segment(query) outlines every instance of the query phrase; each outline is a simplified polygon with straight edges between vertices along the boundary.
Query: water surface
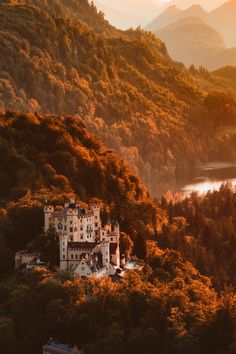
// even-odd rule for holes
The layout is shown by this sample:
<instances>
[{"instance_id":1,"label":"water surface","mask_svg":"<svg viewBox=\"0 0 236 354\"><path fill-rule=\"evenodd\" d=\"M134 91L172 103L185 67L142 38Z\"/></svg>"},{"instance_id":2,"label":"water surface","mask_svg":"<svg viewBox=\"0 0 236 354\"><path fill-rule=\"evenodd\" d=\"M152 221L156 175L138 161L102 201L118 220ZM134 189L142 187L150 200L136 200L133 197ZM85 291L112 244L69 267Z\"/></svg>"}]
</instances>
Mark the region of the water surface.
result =
<instances>
[{"instance_id":1,"label":"water surface","mask_svg":"<svg viewBox=\"0 0 236 354\"><path fill-rule=\"evenodd\" d=\"M158 182L152 192L153 196L159 198L169 192L174 193L180 193L184 195L190 195L194 191L200 194L204 194L211 190L219 190L223 183L229 182L236 187L236 162L227 163L225 162L213 162L204 164L194 171L194 173L190 176L178 177L166 179Z\"/></svg>"}]
</instances>

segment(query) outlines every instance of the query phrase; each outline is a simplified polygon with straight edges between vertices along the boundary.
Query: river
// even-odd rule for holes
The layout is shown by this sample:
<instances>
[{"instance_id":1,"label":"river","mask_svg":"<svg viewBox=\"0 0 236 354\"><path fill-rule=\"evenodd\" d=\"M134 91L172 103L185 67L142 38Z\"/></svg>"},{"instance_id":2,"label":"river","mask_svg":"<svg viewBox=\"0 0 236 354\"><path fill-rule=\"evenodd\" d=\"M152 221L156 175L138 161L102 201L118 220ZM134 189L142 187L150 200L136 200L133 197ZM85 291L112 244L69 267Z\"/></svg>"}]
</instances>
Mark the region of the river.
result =
<instances>
[{"instance_id":1,"label":"river","mask_svg":"<svg viewBox=\"0 0 236 354\"><path fill-rule=\"evenodd\" d=\"M159 198L169 192L173 194L180 193L186 196L190 195L194 190L200 194L204 194L211 190L219 190L220 186L224 183L229 182L234 186L236 186L236 163L216 162L210 162L202 165L191 174L191 176L174 177L160 181L154 187L151 192L152 196Z\"/></svg>"}]
</instances>

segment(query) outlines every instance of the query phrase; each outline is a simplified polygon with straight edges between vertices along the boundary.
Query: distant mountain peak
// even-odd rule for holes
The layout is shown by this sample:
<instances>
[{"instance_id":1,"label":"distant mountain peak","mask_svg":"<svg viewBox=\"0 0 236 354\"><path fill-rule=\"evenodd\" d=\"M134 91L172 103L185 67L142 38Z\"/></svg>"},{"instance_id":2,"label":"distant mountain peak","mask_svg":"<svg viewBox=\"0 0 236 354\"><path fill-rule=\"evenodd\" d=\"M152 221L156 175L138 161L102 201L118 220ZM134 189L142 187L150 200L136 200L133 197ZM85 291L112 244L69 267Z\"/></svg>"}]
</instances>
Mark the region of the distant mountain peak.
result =
<instances>
[{"instance_id":1,"label":"distant mountain peak","mask_svg":"<svg viewBox=\"0 0 236 354\"><path fill-rule=\"evenodd\" d=\"M199 9L203 11L204 11L201 5L199 4L195 4L191 6L188 8L188 10L192 9L193 10L197 10L195 9L199 10Z\"/></svg>"},{"instance_id":2,"label":"distant mountain peak","mask_svg":"<svg viewBox=\"0 0 236 354\"><path fill-rule=\"evenodd\" d=\"M198 11L202 12L206 12L205 11L200 4L196 4L194 5L193 5L186 9L186 11L193 11L200 12Z\"/></svg>"},{"instance_id":3,"label":"distant mountain peak","mask_svg":"<svg viewBox=\"0 0 236 354\"><path fill-rule=\"evenodd\" d=\"M160 16L177 14L181 12L182 10L177 7L177 6L173 4L174 5L171 5L165 10L164 11Z\"/></svg>"}]
</instances>

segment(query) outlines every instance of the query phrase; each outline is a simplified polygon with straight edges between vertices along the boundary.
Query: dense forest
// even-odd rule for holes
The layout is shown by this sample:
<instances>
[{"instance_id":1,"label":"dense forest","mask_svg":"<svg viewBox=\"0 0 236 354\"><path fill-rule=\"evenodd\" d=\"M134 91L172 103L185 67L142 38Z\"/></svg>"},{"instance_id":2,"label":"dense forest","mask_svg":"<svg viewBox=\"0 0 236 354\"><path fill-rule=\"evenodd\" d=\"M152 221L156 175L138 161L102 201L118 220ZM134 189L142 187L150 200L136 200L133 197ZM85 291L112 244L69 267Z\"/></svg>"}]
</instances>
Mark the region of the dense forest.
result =
<instances>
[{"instance_id":1,"label":"dense forest","mask_svg":"<svg viewBox=\"0 0 236 354\"><path fill-rule=\"evenodd\" d=\"M214 125L215 113L207 103L207 98L211 90L217 91L216 102L223 99L230 112L230 120L221 122L223 126L235 124L235 102L230 96L235 87L231 81L231 77L224 77L215 73L198 73L197 69L188 71L182 64L172 61L167 52L165 45L155 36L140 29L124 31L119 31L112 27L103 17L102 13L98 13L94 5L85 0L50 0L40 1L20 0L18 1L2 1L0 5L0 13L2 20L0 24L0 106L3 110L12 109L25 112L30 111L42 113L80 115L90 131L96 133L107 147L115 149L119 155L125 157L136 170L149 187L155 178L187 170L197 162L221 156L232 158L233 150L229 156L228 150L230 137ZM211 140L210 135L220 134L219 139ZM209 122L210 129L202 126Z\"/></svg>"},{"instance_id":2,"label":"dense forest","mask_svg":"<svg viewBox=\"0 0 236 354\"><path fill-rule=\"evenodd\" d=\"M18 274L6 283L0 283L1 308L0 325L1 330L0 345L1 351L10 354L32 354L32 348L36 354L42 353L42 344L51 336L65 342L76 343L85 354L115 353L129 354L133 353L162 354L194 353L199 354L234 354L236 349L235 336L235 295L230 289L218 295L212 287L209 278L201 276L193 266L182 259L180 255L172 251L161 252L153 249L141 275L132 270L122 282L114 283L107 277L99 280L89 279L72 279L69 274L56 275L45 269L36 269L32 272L24 275Z\"/></svg>"},{"instance_id":3,"label":"dense forest","mask_svg":"<svg viewBox=\"0 0 236 354\"><path fill-rule=\"evenodd\" d=\"M116 353L179 354L191 352L198 354L234 354L236 346L235 337L236 332L235 291L235 225L236 193L229 185L223 186L219 192L208 193L205 197L193 194L190 198L152 201L145 188L123 160L110 150L106 149L96 137L88 132L82 120L77 117L18 113L8 111L0 116L0 148L2 159L0 169L1 182L0 237L0 351L10 354L32 354L32 342L35 354L40 354L44 343L52 336L65 343L75 343L85 354ZM46 198L56 205L61 204L73 195L85 205L92 200L100 203L104 218L108 214L120 220L122 230L121 247L142 259L142 271L129 271L121 281L115 283L108 277L100 279L75 279L68 273L58 274L53 270L52 263L49 269L40 267L30 271L14 271L13 255L16 249L38 247L43 227L43 207ZM44 250L52 262L56 262L57 246L51 234L45 236Z\"/></svg>"},{"instance_id":4,"label":"dense forest","mask_svg":"<svg viewBox=\"0 0 236 354\"><path fill-rule=\"evenodd\" d=\"M204 197L194 193L188 198L181 200L167 202L167 200L163 197L160 204L167 211L168 219L168 223L164 225L161 233L158 238L158 243L160 247L173 249L179 251L184 258L190 261L203 274L211 277L214 285L216 289L220 290L229 285L236 285L235 271L236 253L236 237L236 225L235 221L236 211L236 194L231 185L227 184L221 186L220 191L208 192Z\"/></svg>"},{"instance_id":5,"label":"dense forest","mask_svg":"<svg viewBox=\"0 0 236 354\"><path fill-rule=\"evenodd\" d=\"M75 196L84 203L94 200L100 203L104 210L104 216L110 215L114 220L119 219L123 231L133 236L141 234L144 238L149 238L156 232L163 218L150 198L145 187L141 184L137 176L135 176L126 163L110 150L106 149L96 137L87 131L83 122L77 117L42 116L38 114L19 114L9 111L0 116L0 152L1 156L0 177L0 200L1 214L0 233L6 234L5 239L7 246L14 250L23 248L43 229L43 206L46 199L55 204L62 204L71 197Z\"/></svg>"}]
</instances>

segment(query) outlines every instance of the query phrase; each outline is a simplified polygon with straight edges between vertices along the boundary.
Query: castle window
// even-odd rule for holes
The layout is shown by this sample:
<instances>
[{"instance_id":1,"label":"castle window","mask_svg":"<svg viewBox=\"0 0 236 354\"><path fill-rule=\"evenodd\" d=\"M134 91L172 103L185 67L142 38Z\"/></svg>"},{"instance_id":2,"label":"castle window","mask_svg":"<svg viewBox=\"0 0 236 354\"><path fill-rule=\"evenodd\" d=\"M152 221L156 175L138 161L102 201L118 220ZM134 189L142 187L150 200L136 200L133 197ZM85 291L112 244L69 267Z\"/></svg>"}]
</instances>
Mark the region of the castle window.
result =
<instances>
[{"instance_id":1,"label":"castle window","mask_svg":"<svg viewBox=\"0 0 236 354\"><path fill-rule=\"evenodd\" d=\"M83 235L81 235L80 238L83 239Z\"/></svg>"},{"instance_id":2,"label":"castle window","mask_svg":"<svg viewBox=\"0 0 236 354\"><path fill-rule=\"evenodd\" d=\"M65 252L65 248L63 248L63 252Z\"/></svg>"},{"instance_id":3,"label":"castle window","mask_svg":"<svg viewBox=\"0 0 236 354\"><path fill-rule=\"evenodd\" d=\"M65 232L67 228L65 224L64 228Z\"/></svg>"},{"instance_id":4,"label":"castle window","mask_svg":"<svg viewBox=\"0 0 236 354\"><path fill-rule=\"evenodd\" d=\"M73 227L70 227L70 232L73 232Z\"/></svg>"},{"instance_id":5,"label":"castle window","mask_svg":"<svg viewBox=\"0 0 236 354\"><path fill-rule=\"evenodd\" d=\"M105 241L105 238L103 238L103 241Z\"/></svg>"},{"instance_id":6,"label":"castle window","mask_svg":"<svg viewBox=\"0 0 236 354\"><path fill-rule=\"evenodd\" d=\"M98 218L96 215L95 217L96 221Z\"/></svg>"},{"instance_id":7,"label":"castle window","mask_svg":"<svg viewBox=\"0 0 236 354\"><path fill-rule=\"evenodd\" d=\"M81 267L81 271L84 271L85 269L85 267Z\"/></svg>"},{"instance_id":8,"label":"castle window","mask_svg":"<svg viewBox=\"0 0 236 354\"><path fill-rule=\"evenodd\" d=\"M72 253L71 255L71 259L73 259L74 258Z\"/></svg>"},{"instance_id":9,"label":"castle window","mask_svg":"<svg viewBox=\"0 0 236 354\"><path fill-rule=\"evenodd\" d=\"M113 241L113 237L111 237L111 241Z\"/></svg>"},{"instance_id":10,"label":"castle window","mask_svg":"<svg viewBox=\"0 0 236 354\"><path fill-rule=\"evenodd\" d=\"M73 241L73 237L74 236L70 235L70 241Z\"/></svg>"},{"instance_id":11,"label":"castle window","mask_svg":"<svg viewBox=\"0 0 236 354\"><path fill-rule=\"evenodd\" d=\"M98 223L96 221L95 226L96 227L98 227Z\"/></svg>"},{"instance_id":12,"label":"castle window","mask_svg":"<svg viewBox=\"0 0 236 354\"><path fill-rule=\"evenodd\" d=\"M83 226L82 227L81 225L80 230L83 231Z\"/></svg>"},{"instance_id":13,"label":"castle window","mask_svg":"<svg viewBox=\"0 0 236 354\"><path fill-rule=\"evenodd\" d=\"M65 255L63 255L63 260L65 260Z\"/></svg>"},{"instance_id":14,"label":"castle window","mask_svg":"<svg viewBox=\"0 0 236 354\"><path fill-rule=\"evenodd\" d=\"M70 221L70 224L72 224L72 221Z\"/></svg>"},{"instance_id":15,"label":"castle window","mask_svg":"<svg viewBox=\"0 0 236 354\"><path fill-rule=\"evenodd\" d=\"M75 258L78 259L78 255L76 253Z\"/></svg>"}]
</instances>

